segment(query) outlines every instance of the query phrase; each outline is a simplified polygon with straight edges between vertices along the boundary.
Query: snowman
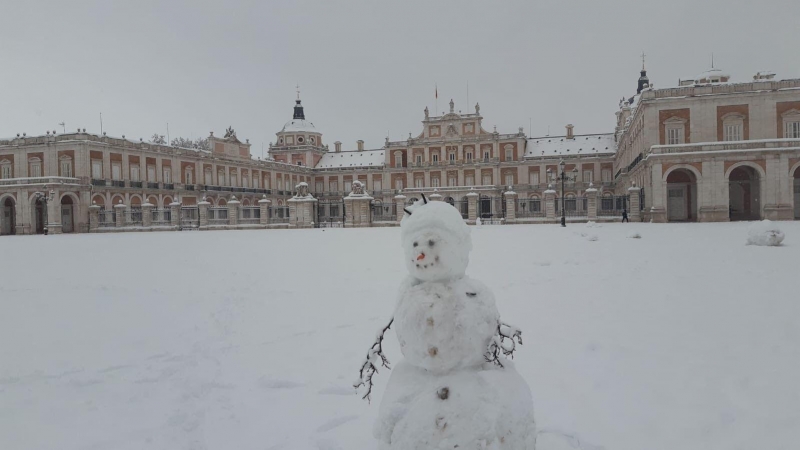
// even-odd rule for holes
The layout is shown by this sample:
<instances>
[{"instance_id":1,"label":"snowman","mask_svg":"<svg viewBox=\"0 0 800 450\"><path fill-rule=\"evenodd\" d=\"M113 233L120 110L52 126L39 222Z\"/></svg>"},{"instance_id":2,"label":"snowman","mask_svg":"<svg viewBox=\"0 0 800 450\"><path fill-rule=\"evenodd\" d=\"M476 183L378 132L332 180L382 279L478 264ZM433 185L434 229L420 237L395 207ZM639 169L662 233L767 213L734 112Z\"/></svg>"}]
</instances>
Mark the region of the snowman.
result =
<instances>
[{"instance_id":1,"label":"snowman","mask_svg":"<svg viewBox=\"0 0 800 450\"><path fill-rule=\"evenodd\" d=\"M470 230L457 210L446 202L429 202L423 195L423 201L408 208L401 224L401 238L408 276L401 284L393 318L378 334L361 368L360 377L354 386L367 388L364 398L370 398L373 376L380 366L390 368L382 349L384 334L394 323L403 358L394 368L382 400L373 432L383 450L446 449L534 450L536 433L530 389L506 356L512 356L517 343L522 344L519 330L500 321L492 292L481 283L465 275L471 244Z\"/></svg>"}]
</instances>

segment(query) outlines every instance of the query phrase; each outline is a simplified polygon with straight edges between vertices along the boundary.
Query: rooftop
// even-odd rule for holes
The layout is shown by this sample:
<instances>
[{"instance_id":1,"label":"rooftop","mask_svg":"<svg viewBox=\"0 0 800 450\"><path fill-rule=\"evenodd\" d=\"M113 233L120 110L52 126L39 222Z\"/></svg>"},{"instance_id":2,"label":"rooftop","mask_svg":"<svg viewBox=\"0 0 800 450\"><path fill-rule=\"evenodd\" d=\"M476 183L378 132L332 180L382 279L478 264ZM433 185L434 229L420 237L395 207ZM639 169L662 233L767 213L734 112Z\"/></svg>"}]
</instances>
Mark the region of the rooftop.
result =
<instances>
[{"instance_id":1,"label":"rooftop","mask_svg":"<svg viewBox=\"0 0 800 450\"><path fill-rule=\"evenodd\" d=\"M535 157L565 155L590 155L616 152L616 146L613 133L576 135L571 140L564 136L551 136L528 138L524 157Z\"/></svg>"},{"instance_id":2,"label":"rooftop","mask_svg":"<svg viewBox=\"0 0 800 450\"><path fill-rule=\"evenodd\" d=\"M315 169L334 168L382 167L385 165L385 149L377 149L375 150L352 151L336 152L330 152L326 153L315 167Z\"/></svg>"}]
</instances>

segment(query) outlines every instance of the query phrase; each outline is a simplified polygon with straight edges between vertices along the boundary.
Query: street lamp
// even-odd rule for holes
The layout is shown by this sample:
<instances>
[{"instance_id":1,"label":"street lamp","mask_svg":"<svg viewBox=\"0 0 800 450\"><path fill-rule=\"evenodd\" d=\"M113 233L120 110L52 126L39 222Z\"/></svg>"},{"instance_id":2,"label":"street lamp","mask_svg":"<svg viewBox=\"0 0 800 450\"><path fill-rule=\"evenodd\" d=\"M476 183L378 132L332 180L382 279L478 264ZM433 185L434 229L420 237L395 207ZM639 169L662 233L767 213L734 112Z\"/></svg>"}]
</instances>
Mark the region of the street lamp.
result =
<instances>
[{"instance_id":1,"label":"street lamp","mask_svg":"<svg viewBox=\"0 0 800 450\"><path fill-rule=\"evenodd\" d=\"M577 178L578 171L577 168L573 168L570 175L567 175L565 169L566 164L562 158L559 164L560 173L558 177L561 181L561 226L566 227L565 203L565 198L564 194L565 186L565 182L568 180L574 182ZM549 170L547 170L549 174L553 173Z\"/></svg>"},{"instance_id":2,"label":"street lamp","mask_svg":"<svg viewBox=\"0 0 800 450\"><path fill-rule=\"evenodd\" d=\"M51 189L48 194L46 194L39 192L35 193L35 197L38 201L42 201L44 205L43 208L43 234L48 236L48 224L49 220L48 213L48 203L54 199L55 192ZM47 193L47 186L45 185L44 189Z\"/></svg>"}]
</instances>

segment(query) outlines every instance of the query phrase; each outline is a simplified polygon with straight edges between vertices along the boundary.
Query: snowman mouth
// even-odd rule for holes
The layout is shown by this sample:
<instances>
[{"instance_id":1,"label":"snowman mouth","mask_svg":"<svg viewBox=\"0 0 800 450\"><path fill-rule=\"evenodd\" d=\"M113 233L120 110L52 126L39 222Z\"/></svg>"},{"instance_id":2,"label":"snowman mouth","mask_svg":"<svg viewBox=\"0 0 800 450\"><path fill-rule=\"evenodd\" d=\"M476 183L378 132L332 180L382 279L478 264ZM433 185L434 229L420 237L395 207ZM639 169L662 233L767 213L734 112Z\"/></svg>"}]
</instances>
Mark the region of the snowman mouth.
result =
<instances>
[{"instance_id":1,"label":"snowman mouth","mask_svg":"<svg viewBox=\"0 0 800 450\"><path fill-rule=\"evenodd\" d=\"M426 269L430 267L434 267L435 266L435 262L439 262L439 258L438 256L434 258L434 262L431 262L427 264L417 263L416 264L416 268L422 270ZM417 257L417 261L421 260L423 258Z\"/></svg>"}]
</instances>

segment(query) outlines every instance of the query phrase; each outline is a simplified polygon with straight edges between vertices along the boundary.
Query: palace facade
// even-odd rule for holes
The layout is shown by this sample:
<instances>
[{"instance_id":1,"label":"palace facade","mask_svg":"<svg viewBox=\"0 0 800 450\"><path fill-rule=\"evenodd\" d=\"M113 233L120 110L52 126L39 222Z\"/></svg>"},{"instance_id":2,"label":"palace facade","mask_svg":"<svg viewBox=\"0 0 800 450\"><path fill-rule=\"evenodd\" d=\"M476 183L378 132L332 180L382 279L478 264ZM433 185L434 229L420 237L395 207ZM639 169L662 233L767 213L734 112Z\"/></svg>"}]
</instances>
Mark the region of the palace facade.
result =
<instances>
[{"instance_id":1,"label":"palace facade","mask_svg":"<svg viewBox=\"0 0 800 450\"><path fill-rule=\"evenodd\" d=\"M241 142L230 127L223 137L208 136L209 149L187 149L77 131L0 139L0 234L20 234L231 228L257 228L396 225L403 216L403 207L425 196L454 204L468 223L554 223L563 213L569 221L618 220L625 210L633 220L666 221L788 220L800 218L800 79L775 80L773 74L756 74L751 82L733 83L727 74L715 68L668 89L653 89L643 68L634 94L620 100L613 133L579 135L570 124L561 136L528 137L521 128L515 134L485 130L479 104L471 114L456 113L452 100L447 114L432 117L425 108L421 132L402 141L386 141L380 149L366 149L362 140L346 151L338 140L330 148L297 99L292 118L276 135L267 159L252 158L249 141Z\"/></svg>"}]
</instances>

